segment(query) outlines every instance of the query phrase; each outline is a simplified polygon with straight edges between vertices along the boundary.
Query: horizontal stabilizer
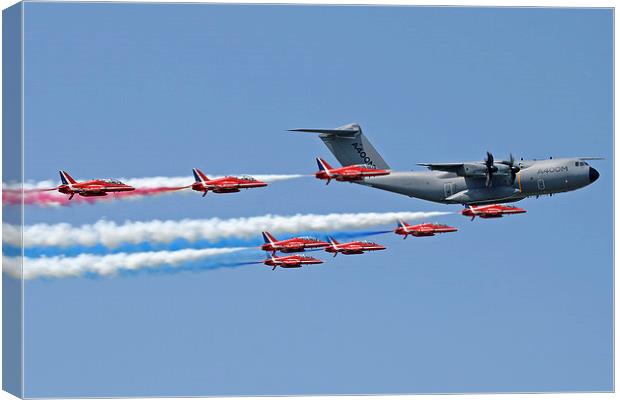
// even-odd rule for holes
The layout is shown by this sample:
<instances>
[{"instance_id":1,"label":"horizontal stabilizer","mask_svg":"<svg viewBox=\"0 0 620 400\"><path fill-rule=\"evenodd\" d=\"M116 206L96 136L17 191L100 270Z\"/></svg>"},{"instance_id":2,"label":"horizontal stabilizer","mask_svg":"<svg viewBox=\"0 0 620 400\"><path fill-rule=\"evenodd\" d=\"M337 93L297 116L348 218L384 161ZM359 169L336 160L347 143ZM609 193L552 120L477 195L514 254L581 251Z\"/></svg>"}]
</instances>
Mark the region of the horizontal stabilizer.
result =
<instances>
[{"instance_id":1,"label":"horizontal stabilizer","mask_svg":"<svg viewBox=\"0 0 620 400\"><path fill-rule=\"evenodd\" d=\"M320 138L340 163L343 166L357 165L364 164L371 168L384 169L390 169L388 165L363 133L359 124L351 123L337 128L329 129L305 128L291 129L288 131L298 132L319 133Z\"/></svg>"},{"instance_id":2,"label":"horizontal stabilizer","mask_svg":"<svg viewBox=\"0 0 620 400\"><path fill-rule=\"evenodd\" d=\"M298 132L317 133L333 135L345 137L352 137L356 135L359 131L359 129L350 129L352 128L344 129L310 129L301 128L297 129L291 129L288 131L294 132Z\"/></svg>"}]
</instances>

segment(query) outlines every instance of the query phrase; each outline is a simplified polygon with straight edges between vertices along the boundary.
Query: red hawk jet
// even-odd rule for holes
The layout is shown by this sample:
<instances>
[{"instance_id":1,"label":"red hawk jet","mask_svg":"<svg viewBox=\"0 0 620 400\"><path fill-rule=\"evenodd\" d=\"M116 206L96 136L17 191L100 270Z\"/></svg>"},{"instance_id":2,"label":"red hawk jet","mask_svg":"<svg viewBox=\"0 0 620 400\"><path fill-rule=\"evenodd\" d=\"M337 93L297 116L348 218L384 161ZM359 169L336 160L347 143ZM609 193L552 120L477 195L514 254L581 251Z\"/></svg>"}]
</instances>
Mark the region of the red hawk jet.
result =
<instances>
[{"instance_id":1,"label":"red hawk jet","mask_svg":"<svg viewBox=\"0 0 620 400\"><path fill-rule=\"evenodd\" d=\"M414 225L410 225L399 219L398 226L394 231L395 233L400 235L404 235L403 239L406 239L409 234L416 237L429 236L434 236L438 233L454 232L459 230L455 228L447 225L440 224L426 223Z\"/></svg>"},{"instance_id":2,"label":"red hawk jet","mask_svg":"<svg viewBox=\"0 0 620 400\"><path fill-rule=\"evenodd\" d=\"M314 174L317 179L326 180L328 185L332 179L343 182L357 182L361 181L365 178L370 177L389 175L391 171L384 169L377 169L364 164L346 166L337 168L333 168L324 160L320 158L316 158L319 169L320 170Z\"/></svg>"},{"instance_id":3,"label":"red hawk jet","mask_svg":"<svg viewBox=\"0 0 620 400\"><path fill-rule=\"evenodd\" d=\"M196 191L203 192L203 197L205 197L209 190L215 193L231 193L238 192L242 189L254 188L267 186L267 183L262 182L252 177L246 176L237 177L235 176L228 176L210 180L203 172L194 167L193 172L196 181L190 187Z\"/></svg>"},{"instance_id":4,"label":"red hawk jet","mask_svg":"<svg viewBox=\"0 0 620 400\"><path fill-rule=\"evenodd\" d=\"M333 253L335 257L339 252L345 255L360 254L369 251L385 250L387 248L373 242L367 241L355 241L344 243L338 243L333 237L328 237L330 242L330 246L325 248L325 251L328 252Z\"/></svg>"},{"instance_id":5,"label":"red hawk jet","mask_svg":"<svg viewBox=\"0 0 620 400\"><path fill-rule=\"evenodd\" d=\"M482 205L480 206L470 205L463 209L461 213L462 215L471 217L472 222L476 216L487 219L488 218L500 218L504 215L513 214L519 214L527 212L524 209L512 206L501 205L497 204L490 205Z\"/></svg>"},{"instance_id":6,"label":"red hawk jet","mask_svg":"<svg viewBox=\"0 0 620 400\"><path fill-rule=\"evenodd\" d=\"M329 246L329 243L321 241L312 237L296 237L279 241L272 235L268 232L264 231L262 235L265 243L261 247L262 250L270 252L274 255L276 251L280 251L286 253L302 252L306 249L321 248Z\"/></svg>"},{"instance_id":7,"label":"red hawk jet","mask_svg":"<svg viewBox=\"0 0 620 400\"><path fill-rule=\"evenodd\" d=\"M110 179L95 179L82 182L78 182L65 171L59 171L62 184L56 188L51 190L57 190L61 193L68 194L70 195L69 200L73 198L75 194L86 197L101 196L106 196L108 192L123 192L136 190L135 188L125 184L118 180Z\"/></svg>"},{"instance_id":8,"label":"red hawk jet","mask_svg":"<svg viewBox=\"0 0 620 400\"><path fill-rule=\"evenodd\" d=\"M263 261L264 264L272 267L272 271L276 269L276 267L287 268L299 268L304 265L315 264L320 264L324 262L322 260L307 256L302 254L303 255L297 255L279 256L269 255L269 257Z\"/></svg>"}]
</instances>

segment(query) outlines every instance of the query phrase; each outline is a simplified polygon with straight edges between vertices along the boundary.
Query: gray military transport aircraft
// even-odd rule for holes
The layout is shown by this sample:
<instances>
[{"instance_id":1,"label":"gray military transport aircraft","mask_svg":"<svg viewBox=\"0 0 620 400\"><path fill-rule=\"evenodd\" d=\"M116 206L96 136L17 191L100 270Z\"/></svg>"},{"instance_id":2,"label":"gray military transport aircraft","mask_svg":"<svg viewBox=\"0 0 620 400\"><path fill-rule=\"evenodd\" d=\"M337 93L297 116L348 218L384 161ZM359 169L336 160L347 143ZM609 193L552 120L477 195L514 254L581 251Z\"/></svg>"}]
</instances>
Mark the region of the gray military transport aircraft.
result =
<instances>
[{"instance_id":1,"label":"gray military transport aircraft","mask_svg":"<svg viewBox=\"0 0 620 400\"><path fill-rule=\"evenodd\" d=\"M392 171L387 175L364 178L353 182L360 184L425 200L447 204L477 205L499 203L516 202L527 197L547 195L575 190L584 187L597 180L599 176L598 171L590 166L585 160L603 159L596 157L581 157L515 161L512 155L506 160L495 160L492 154L487 152L486 160L482 161L443 163L418 163L431 170L426 172L406 171L400 172ZM289 131L317 133L342 166L359 165L372 168L389 170L390 168L365 136L359 124L349 124L333 129L293 129Z\"/></svg>"}]
</instances>

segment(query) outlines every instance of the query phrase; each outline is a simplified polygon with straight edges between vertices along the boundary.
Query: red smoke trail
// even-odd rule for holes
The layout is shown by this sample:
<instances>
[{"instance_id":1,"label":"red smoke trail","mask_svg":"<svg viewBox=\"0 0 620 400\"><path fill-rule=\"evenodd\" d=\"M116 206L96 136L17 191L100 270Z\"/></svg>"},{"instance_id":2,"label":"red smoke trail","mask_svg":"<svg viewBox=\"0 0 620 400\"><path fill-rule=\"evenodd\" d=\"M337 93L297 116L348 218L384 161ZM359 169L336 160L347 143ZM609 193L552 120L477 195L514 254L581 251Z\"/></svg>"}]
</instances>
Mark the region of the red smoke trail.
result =
<instances>
[{"instance_id":1,"label":"red smoke trail","mask_svg":"<svg viewBox=\"0 0 620 400\"><path fill-rule=\"evenodd\" d=\"M187 187L159 187L155 188L137 188L133 191L127 192L109 193L105 196L84 197L76 194L70 201L68 195L53 191L56 189L28 189L23 191L16 189L4 189L2 196L2 205L19 205L22 201L22 196L25 205L51 206L69 206L73 204L82 204L87 203L91 204L100 201L107 201L124 198L129 199L133 198L137 199L141 197L150 196L154 196L184 189Z\"/></svg>"}]
</instances>

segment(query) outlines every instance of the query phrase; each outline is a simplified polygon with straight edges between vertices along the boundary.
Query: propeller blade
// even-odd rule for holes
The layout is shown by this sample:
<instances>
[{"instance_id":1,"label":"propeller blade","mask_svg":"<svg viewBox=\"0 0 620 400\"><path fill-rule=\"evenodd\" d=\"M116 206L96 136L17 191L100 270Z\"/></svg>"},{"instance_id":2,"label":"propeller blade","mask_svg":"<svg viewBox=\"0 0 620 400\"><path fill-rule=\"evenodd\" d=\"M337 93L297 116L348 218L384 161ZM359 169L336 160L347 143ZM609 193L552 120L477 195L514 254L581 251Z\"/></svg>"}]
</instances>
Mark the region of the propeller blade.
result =
<instances>
[{"instance_id":1,"label":"propeller blade","mask_svg":"<svg viewBox=\"0 0 620 400\"><path fill-rule=\"evenodd\" d=\"M509 159L508 166L510 167L511 175L511 185L513 185L515 181L516 177L516 174L520 171L520 167L515 165L514 162L514 157L512 153L509 154Z\"/></svg>"},{"instance_id":2,"label":"propeller blade","mask_svg":"<svg viewBox=\"0 0 620 400\"><path fill-rule=\"evenodd\" d=\"M485 163L489 169L494 163L494 158L492 154L488 150L487 152L487 157L485 161Z\"/></svg>"},{"instance_id":3,"label":"propeller blade","mask_svg":"<svg viewBox=\"0 0 620 400\"><path fill-rule=\"evenodd\" d=\"M492 185L492 174L497 171L497 167L494 166L494 158L492 154L488 150L486 153L486 158L484 161L487 169L485 186L488 188Z\"/></svg>"}]
</instances>

